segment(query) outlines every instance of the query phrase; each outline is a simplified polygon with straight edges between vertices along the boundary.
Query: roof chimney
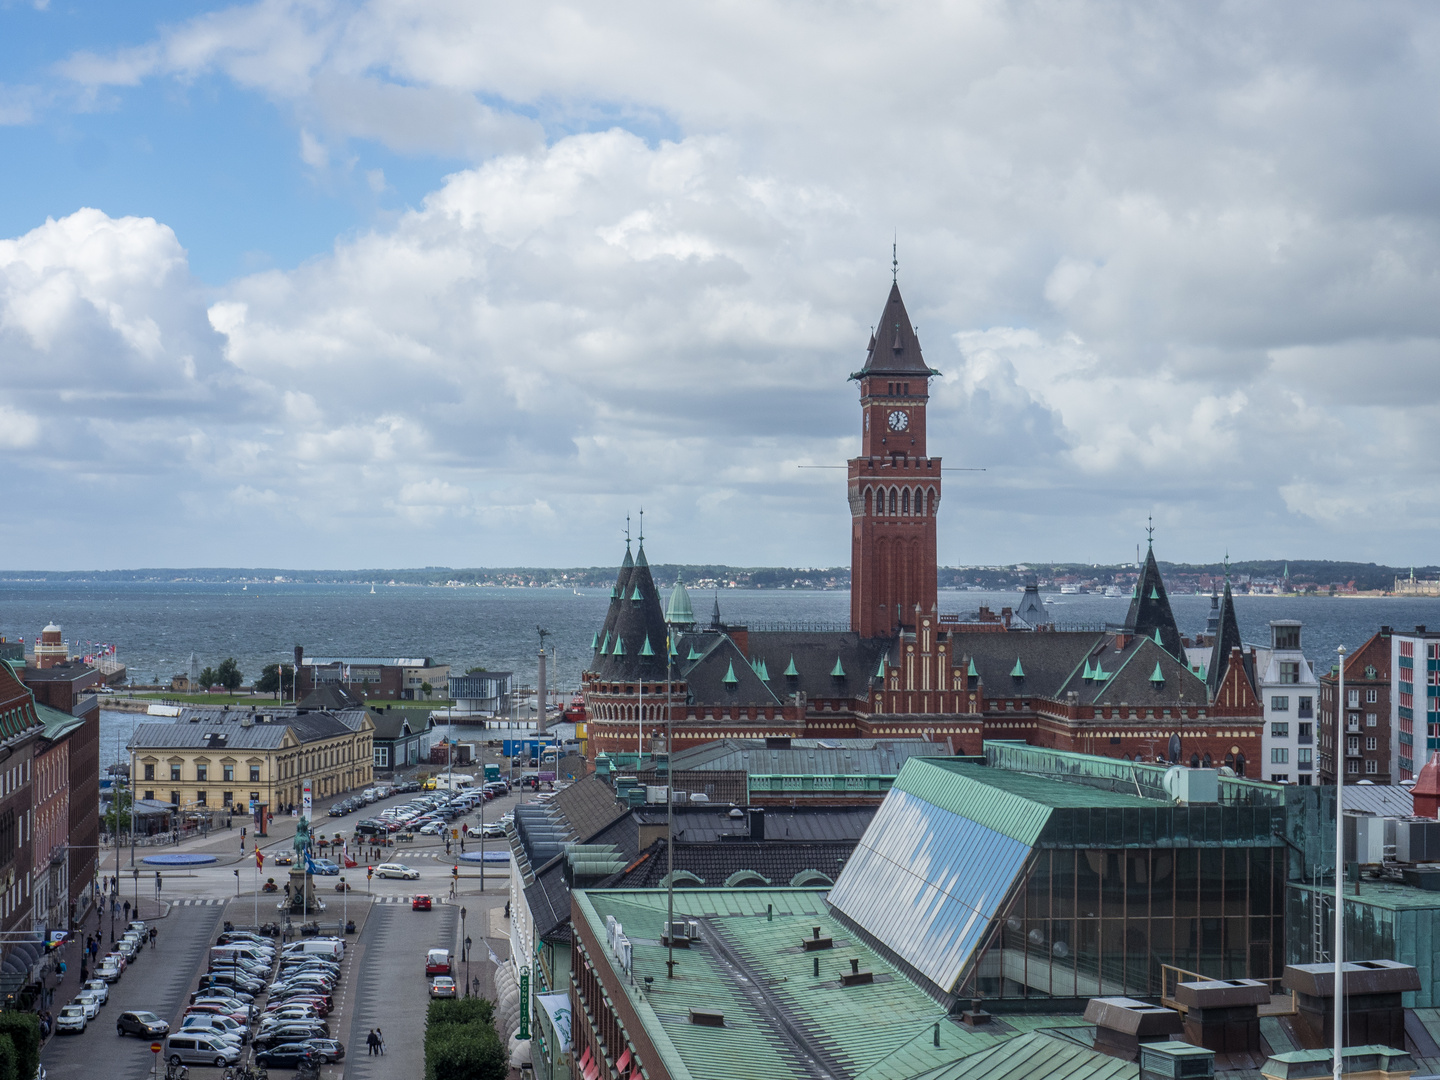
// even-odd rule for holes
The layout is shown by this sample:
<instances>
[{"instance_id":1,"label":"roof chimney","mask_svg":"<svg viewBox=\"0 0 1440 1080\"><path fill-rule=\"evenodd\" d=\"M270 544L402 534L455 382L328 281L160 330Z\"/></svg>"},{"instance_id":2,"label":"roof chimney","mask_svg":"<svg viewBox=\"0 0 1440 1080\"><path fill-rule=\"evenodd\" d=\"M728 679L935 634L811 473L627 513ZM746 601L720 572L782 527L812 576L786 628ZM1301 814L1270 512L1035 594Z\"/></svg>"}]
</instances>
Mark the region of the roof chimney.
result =
<instances>
[{"instance_id":1,"label":"roof chimney","mask_svg":"<svg viewBox=\"0 0 1440 1080\"><path fill-rule=\"evenodd\" d=\"M1190 1042L1219 1053L1257 1053L1261 1051L1258 1006L1270 1002L1269 985L1256 980L1217 980L1178 983L1175 992L1175 1001L1187 1009L1184 1024L1185 1037Z\"/></svg>"},{"instance_id":2,"label":"roof chimney","mask_svg":"<svg viewBox=\"0 0 1440 1080\"><path fill-rule=\"evenodd\" d=\"M1177 1011L1125 997L1091 998L1085 1010L1084 1019L1096 1025L1095 1049L1127 1061L1137 1061L1141 1043L1162 1041L1181 1032L1184 1024Z\"/></svg>"}]
</instances>

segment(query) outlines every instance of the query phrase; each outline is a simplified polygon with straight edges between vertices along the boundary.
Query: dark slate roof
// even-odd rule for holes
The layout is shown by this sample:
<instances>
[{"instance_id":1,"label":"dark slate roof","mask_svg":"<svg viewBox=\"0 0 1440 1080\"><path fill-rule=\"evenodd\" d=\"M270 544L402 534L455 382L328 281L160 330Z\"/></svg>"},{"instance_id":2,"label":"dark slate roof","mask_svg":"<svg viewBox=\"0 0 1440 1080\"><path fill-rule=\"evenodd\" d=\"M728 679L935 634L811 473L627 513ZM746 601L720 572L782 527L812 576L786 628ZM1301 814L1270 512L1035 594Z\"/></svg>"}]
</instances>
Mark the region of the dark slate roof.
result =
<instances>
[{"instance_id":1,"label":"dark slate roof","mask_svg":"<svg viewBox=\"0 0 1440 1080\"><path fill-rule=\"evenodd\" d=\"M705 705L778 705L784 690L773 689L785 681L776 677L777 673L772 670L770 683L762 680L752 668L749 660L728 635L722 632L707 631L681 635L676 643L676 674L687 683L687 704ZM697 660L688 659L692 650L699 656Z\"/></svg>"},{"instance_id":2,"label":"dark slate roof","mask_svg":"<svg viewBox=\"0 0 1440 1080\"><path fill-rule=\"evenodd\" d=\"M1183 656L1181 638L1168 600L1168 596L1151 547L1147 554L1140 578L1130 605L1125 622L1126 629L1135 634L1153 638L1159 629L1159 642L1173 656Z\"/></svg>"},{"instance_id":3,"label":"dark slate roof","mask_svg":"<svg viewBox=\"0 0 1440 1080\"><path fill-rule=\"evenodd\" d=\"M865 363L860 371L853 374L852 379L874 375L910 375L923 377L940 374L924 362L919 342L905 308L896 282L892 287L871 340ZM919 393L925 392L922 386L915 389Z\"/></svg>"},{"instance_id":4,"label":"dark slate roof","mask_svg":"<svg viewBox=\"0 0 1440 1080\"><path fill-rule=\"evenodd\" d=\"M415 734L426 731L434 727L433 721L428 712L422 713L415 723L410 723L412 716L410 710L399 709L387 710L371 708L368 712L374 728L374 739L384 741L392 741L403 738L408 734Z\"/></svg>"},{"instance_id":5,"label":"dark slate roof","mask_svg":"<svg viewBox=\"0 0 1440 1080\"><path fill-rule=\"evenodd\" d=\"M347 709L364 708L365 704L361 698L347 691L339 683L325 683L312 690L299 704L299 708L332 711Z\"/></svg>"},{"instance_id":6,"label":"dark slate roof","mask_svg":"<svg viewBox=\"0 0 1440 1080\"><path fill-rule=\"evenodd\" d=\"M46 668L27 667L23 668L23 679L25 683L44 682L65 682L78 680L94 673L96 669L80 660L68 660Z\"/></svg>"},{"instance_id":7,"label":"dark slate roof","mask_svg":"<svg viewBox=\"0 0 1440 1080\"><path fill-rule=\"evenodd\" d=\"M1243 644L1238 627L1231 588L1227 577L1222 598L1216 632L1206 673L1206 680L1210 695L1213 698L1225 676L1232 649L1239 648L1243 650Z\"/></svg>"},{"instance_id":8,"label":"dark slate roof","mask_svg":"<svg viewBox=\"0 0 1440 1080\"><path fill-rule=\"evenodd\" d=\"M597 643L592 660L592 669L599 661L599 648L606 643L613 641L615 625L622 606L616 602L619 597L628 595L627 590L635 564L627 541L624 558L617 574L616 582L612 589L612 595L603 626L597 636Z\"/></svg>"},{"instance_id":9,"label":"dark slate roof","mask_svg":"<svg viewBox=\"0 0 1440 1080\"><path fill-rule=\"evenodd\" d=\"M645 679L664 680L667 672L666 651L667 632L661 601L643 550L643 539L636 560L630 569L622 565L605 623L600 635L599 648L594 652L590 668L601 679L619 681ZM642 655L648 640L651 656ZM617 641L623 651L616 655ZM625 560L630 561L628 545Z\"/></svg>"},{"instance_id":10,"label":"dark slate roof","mask_svg":"<svg viewBox=\"0 0 1440 1080\"><path fill-rule=\"evenodd\" d=\"M859 840L877 812L878 804L844 805L798 806L791 808L765 807L766 842L855 842ZM715 843L723 836L749 836L750 824L748 817L731 818L728 807L701 807L676 805L674 826L678 843ZM632 815L638 823L664 824L665 808L636 808Z\"/></svg>"},{"instance_id":11,"label":"dark slate roof","mask_svg":"<svg viewBox=\"0 0 1440 1080\"><path fill-rule=\"evenodd\" d=\"M965 671L972 661L987 696L1031 695L1059 701L1072 690L1086 703L1118 705L1121 701L1141 707L1174 703L1204 703L1209 699L1201 682L1185 664L1148 638L1136 636L1117 652L1114 634L1064 631L1018 634L955 631L951 638L957 664ZM1164 681L1159 684L1151 680L1158 663ZM1022 679L1012 676L1017 660L1023 673ZM1097 664L1107 678L1094 675ZM1087 665L1093 677L1085 678Z\"/></svg>"},{"instance_id":12,"label":"dark slate roof","mask_svg":"<svg viewBox=\"0 0 1440 1080\"><path fill-rule=\"evenodd\" d=\"M748 634L748 655L741 651L728 632L708 629L680 635L676 643L677 676L687 682L690 704L707 705L780 703L800 691L809 700L868 695L881 659L893 647L891 639L864 639L852 632L755 631ZM837 660L845 676L833 676ZM797 675L787 676L792 660ZM735 684L724 681L733 670ZM689 659L692 649L699 659Z\"/></svg>"},{"instance_id":13,"label":"dark slate roof","mask_svg":"<svg viewBox=\"0 0 1440 1080\"><path fill-rule=\"evenodd\" d=\"M627 806L617 801L614 790L601 778L593 774L556 794L549 804L569 828L571 840L581 842L627 812Z\"/></svg>"},{"instance_id":14,"label":"dark slate roof","mask_svg":"<svg viewBox=\"0 0 1440 1080\"><path fill-rule=\"evenodd\" d=\"M722 843L693 843L676 840L674 868L695 874L709 887L723 887L732 875L742 871L751 871L760 875L776 887L788 887L793 879L805 871L818 871L834 882L857 845L858 840L812 842L738 841ZM607 879L600 888L662 888L669 867L664 839L657 841L635 858L625 870Z\"/></svg>"},{"instance_id":15,"label":"dark slate roof","mask_svg":"<svg viewBox=\"0 0 1440 1080\"><path fill-rule=\"evenodd\" d=\"M303 743L331 738L359 730L365 719L365 710L348 710L343 713L321 712L254 712L221 708L186 708L173 722L140 724L136 730L134 745L142 750L159 749L275 749L281 746L287 729L293 731L297 739ZM219 735L225 736L223 742L214 739Z\"/></svg>"}]
</instances>

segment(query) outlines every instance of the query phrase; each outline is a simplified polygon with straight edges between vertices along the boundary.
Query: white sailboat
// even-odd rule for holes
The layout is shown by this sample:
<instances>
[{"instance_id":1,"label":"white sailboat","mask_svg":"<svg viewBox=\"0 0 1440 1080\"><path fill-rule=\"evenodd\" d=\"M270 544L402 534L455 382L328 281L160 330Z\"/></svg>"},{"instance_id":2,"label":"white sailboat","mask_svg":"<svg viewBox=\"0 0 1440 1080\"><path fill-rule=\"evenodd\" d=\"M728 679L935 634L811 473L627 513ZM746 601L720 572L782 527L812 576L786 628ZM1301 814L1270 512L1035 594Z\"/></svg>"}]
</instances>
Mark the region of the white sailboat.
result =
<instances>
[{"instance_id":1,"label":"white sailboat","mask_svg":"<svg viewBox=\"0 0 1440 1080\"><path fill-rule=\"evenodd\" d=\"M371 596L376 594L376 590L374 585L372 583L372 586L370 592Z\"/></svg>"}]
</instances>

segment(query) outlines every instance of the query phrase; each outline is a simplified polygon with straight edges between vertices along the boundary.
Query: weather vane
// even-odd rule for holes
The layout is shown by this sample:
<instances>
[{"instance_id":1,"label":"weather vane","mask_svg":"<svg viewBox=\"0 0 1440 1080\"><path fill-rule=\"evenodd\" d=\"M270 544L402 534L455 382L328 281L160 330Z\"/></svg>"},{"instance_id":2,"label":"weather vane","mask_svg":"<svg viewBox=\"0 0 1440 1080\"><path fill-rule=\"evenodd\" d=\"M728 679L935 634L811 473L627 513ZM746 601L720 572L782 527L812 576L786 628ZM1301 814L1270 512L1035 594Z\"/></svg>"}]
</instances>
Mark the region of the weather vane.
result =
<instances>
[{"instance_id":1,"label":"weather vane","mask_svg":"<svg viewBox=\"0 0 1440 1080\"><path fill-rule=\"evenodd\" d=\"M630 517L627 512L626 518L625 537L626 535L627 548L631 542L630 527Z\"/></svg>"},{"instance_id":2,"label":"weather vane","mask_svg":"<svg viewBox=\"0 0 1440 1080\"><path fill-rule=\"evenodd\" d=\"M1153 522L1153 515L1147 517L1147 539L1150 545L1153 547L1153 537L1154 533Z\"/></svg>"},{"instance_id":3,"label":"weather vane","mask_svg":"<svg viewBox=\"0 0 1440 1080\"><path fill-rule=\"evenodd\" d=\"M892 240L892 283L898 283L898 232Z\"/></svg>"}]
</instances>

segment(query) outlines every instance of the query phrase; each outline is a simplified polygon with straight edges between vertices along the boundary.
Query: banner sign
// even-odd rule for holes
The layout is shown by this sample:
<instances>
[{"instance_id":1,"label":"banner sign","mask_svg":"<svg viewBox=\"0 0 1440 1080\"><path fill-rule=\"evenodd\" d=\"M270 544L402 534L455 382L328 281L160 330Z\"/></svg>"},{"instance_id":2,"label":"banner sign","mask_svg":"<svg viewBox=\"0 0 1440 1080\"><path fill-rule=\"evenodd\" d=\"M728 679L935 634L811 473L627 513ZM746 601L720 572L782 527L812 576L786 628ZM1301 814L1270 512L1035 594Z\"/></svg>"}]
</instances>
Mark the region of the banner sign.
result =
<instances>
[{"instance_id":1,"label":"banner sign","mask_svg":"<svg viewBox=\"0 0 1440 1080\"><path fill-rule=\"evenodd\" d=\"M571 1008L568 993L552 993L554 994L537 995L537 999L544 1008L556 1033L559 1053L568 1053L570 1048L571 1022Z\"/></svg>"},{"instance_id":2,"label":"banner sign","mask_svg":"<svg viewBox=\"0 0 1440 1080\"><path fill-rule=\"evenodd\" d=\"M307 779L302 782L302 816L308 821L313 819L312 780Z\"/></svg>"},{"instance_id":3,"label":"banner sign","mask_svg":"<svg viewBox=\"0 0 1440 1080\"><path fill-rule=\"evenodd\" d=\"M530 1038L529 1026L530 1012L530 968L524 967L521 972L519 981L520 999L520 1025L517 1038L523 1041Z\"/></svg>"}]
</instances>

